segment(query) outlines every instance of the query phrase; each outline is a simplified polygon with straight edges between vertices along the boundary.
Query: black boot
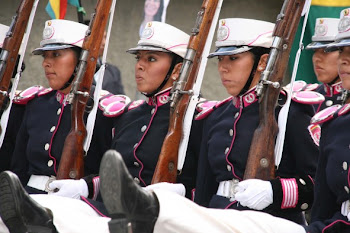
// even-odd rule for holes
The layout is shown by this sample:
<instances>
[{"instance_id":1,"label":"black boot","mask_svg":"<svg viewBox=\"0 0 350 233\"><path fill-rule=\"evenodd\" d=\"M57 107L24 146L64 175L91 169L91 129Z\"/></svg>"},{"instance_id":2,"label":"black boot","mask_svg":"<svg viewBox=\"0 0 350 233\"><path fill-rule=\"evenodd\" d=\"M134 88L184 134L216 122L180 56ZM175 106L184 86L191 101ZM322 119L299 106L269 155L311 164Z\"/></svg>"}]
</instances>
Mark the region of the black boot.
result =
<instances>
[{"instance_id":1,"label":"black boot","mask_svg":"<svg viewBox=\"0 0 350 233\"><path fill-rule=\"evenodd\" d=\"M101 162L100 170L101 194L105 205L112 218L112 221L125 217L132 223L133 233L144 233L153 232L154 226L159 214L159 203L155 194L144 190L135 182L129 173L120 154L114 150L110 150L105 153ZM109 224L111 233L115 233L112 230L113 226Z\"/></svg>"},{"instance_id":2,"label":"black boot","mask_svg":"<svg viewBox=\"0 0 350 233\"><path fill-rule=\"evenodd\" d=\"M13 173L9 171L5 171L0 174L0 215L3 221L8 228L11 233L24 233L28 232L43 233L57 233L56 229L53 224L53 216L51 211L41 206L30 197L23 188L17 176Z\"/></svg>"}]
</instances>

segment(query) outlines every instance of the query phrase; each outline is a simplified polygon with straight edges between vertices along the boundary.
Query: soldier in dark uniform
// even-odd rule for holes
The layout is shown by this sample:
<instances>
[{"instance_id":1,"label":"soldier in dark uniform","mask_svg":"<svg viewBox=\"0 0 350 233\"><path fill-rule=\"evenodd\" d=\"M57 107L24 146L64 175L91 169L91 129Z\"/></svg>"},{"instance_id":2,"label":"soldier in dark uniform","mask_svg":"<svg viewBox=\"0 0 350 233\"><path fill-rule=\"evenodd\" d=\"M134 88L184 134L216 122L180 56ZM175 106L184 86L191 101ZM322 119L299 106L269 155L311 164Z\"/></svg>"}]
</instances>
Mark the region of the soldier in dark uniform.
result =
<instances>
[{"instance_id":1,"label":"soldier in dark uniform","mask_svg":"<svg viewBox=\"0 0 350 233\"><path fill-rule=\"evenodd\" d=\"M312 38L312 43L306 46L306 49L312 49L314 52L312 59L315 73L319 82L322 82L317 87L315 91L319 92L325 96L325 100L320 104L315 105L316 112L318 112L329 106L336 104L341 104L342 100L342 85L338 74L337 67L337 59L339 54L338 50L330 51L325 49L327 45L333 42L337 33L337 26L340 19L332 18L317 18L316 21L315 32Z\"/></svg>"},{"instance_id":2,"label":"soldier in dark uniform","mask_svg":"<svg viewBox=\"0 0 350 233\"><path fill-rule=\"evenodd\" d=\"M22 104L26 104L26 108L21 127L19 131L12 160L11 170L15 172L19 177L29 193L46 193L51 190L48 187L48 183L55 178L59 165L65 139L71 129L71 107L68 101L68 97L75 74L80 55L81 48L88 26L67 20L49 20L45 24L41 46L33 51L34 54L43 56L43 68L50 87L46 89L38 86L31 87L19 94L16 102ZM85 173L87 174L98 172L99 163L95 163L101 159L93 159L94 155L102 154L109 148L111 135L107 130L112 128L111 121L102 115L102 111L97 112L96 125L92 142L98 144L99 153L88 154L85 158ZM80 187L86 182L80 179L75 186ZM87 197L87 189L80 189L82 195ZM86 120L87 114L84 115Z\"/></svg>"},{"instance_id":3,"label":"soldier in dark uniform","mask_svg":"<svg viewBox=\"0 0 350 233\"><path fill-rule=\"evenodd\" d=\"M219 22L218 36L216 44L218 49L208 57L218 57L218 68L222 82L231 97L217 104L211 109L206 111L206 117L203 129L203 136L198 169L195 202L206 207L225 209L232 208L242 210L249 209L262 210L277 216L301 223L305 223L302 212L310 208L313 200L313 178L315 174L318 155L318 149L308 131L310 120L314 112L311 104L292 101L289 112L282 159L276 172L276 179L266 181L255 179L242 181L253 134L259 123L259 104L255 89L261 73L265 68L269 50L272 43L272 32L275 24L263 21L237 18L239 19L224 19ZM282 91L276 111L276 118L286 99L286 92Z\"/></svg>"}]
</instances>

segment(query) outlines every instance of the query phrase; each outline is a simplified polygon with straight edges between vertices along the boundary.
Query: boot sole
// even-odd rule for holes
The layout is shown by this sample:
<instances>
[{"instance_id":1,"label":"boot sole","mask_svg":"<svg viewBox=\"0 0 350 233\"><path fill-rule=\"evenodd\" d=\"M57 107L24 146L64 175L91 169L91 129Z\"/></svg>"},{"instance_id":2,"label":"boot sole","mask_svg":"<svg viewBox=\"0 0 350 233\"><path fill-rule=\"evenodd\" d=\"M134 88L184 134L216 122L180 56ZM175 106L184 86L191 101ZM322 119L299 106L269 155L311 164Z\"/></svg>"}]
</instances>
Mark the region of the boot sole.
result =
<instances>
[{"instance_id":1,"label":"boot sole","mask_svg":"<svg viewBox=\"0 0 350 233\"><path fill-rule=\"evenodd\" d=\"M14 192L16 186L16 182L10 178L10 174L6 172L0 173L0 214L3 221L10 231L12 233L22 233L27 232L27 228L24 223L24 219L22 217L20 213L20 207L19 209L20 204L18 199Z\"/></svg>"}]
</instances>

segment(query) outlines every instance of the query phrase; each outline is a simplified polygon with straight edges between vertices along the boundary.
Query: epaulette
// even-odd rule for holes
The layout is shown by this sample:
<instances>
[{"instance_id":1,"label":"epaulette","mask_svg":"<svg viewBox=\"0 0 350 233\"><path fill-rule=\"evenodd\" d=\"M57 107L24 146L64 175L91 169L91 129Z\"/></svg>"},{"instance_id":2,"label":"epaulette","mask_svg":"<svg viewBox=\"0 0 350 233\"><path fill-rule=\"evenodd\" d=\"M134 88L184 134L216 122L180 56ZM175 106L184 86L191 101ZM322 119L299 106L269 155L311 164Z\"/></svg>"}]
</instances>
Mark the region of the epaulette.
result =
<instances>
[{"instance_id":1,"label":"epaulette","mask_svg":"<svg viewBox=\"0 0 350 233\"><path fill-rule=\"evenodd\" d=\"M37 96L42 96L52 91L52 89L50 88L44 88L43 86L37 85L28 88L15 95L13 102L16 104L25 105L31 100L35 98Z\"/></svg>"},{"instance_id":2,"label":"epaulette","mask_svg":"<svg viewBox=\"0 0 350 233\"><path fill-rule=\"evenodd\" d=\"M145 101L146 100L137 100L135 101L134 101L129 105L128 110L131 110L136 108L143 104Z\"/></svg>"},{"instance_id":3,"label":"epaulette","mask_svg":"<svg viewBox=\"0 0 350 233\"><path fill-rule=\"evenodd\" d=\"M99 108L103 111L103 115L107 116L108 117L114 117L118 116L124 112L125 108L130 102L130 98L124 95L105 95L99 102Z\"/></svg>"},{"instance_id":4,"label":"epaulette","mask_svg":"<svg viewBox=\"0 0 350 233\"><path fill-rule=\"evenodd\" d=\"M300 80L293 82L293 92L306 91L313 91L317 89L319 85L319 84L316 83L312 84L308 84L304 81ZM283 88L283 89L288 90L289 93L290 87L290 83L284 87Z\"/></svg>"},{"instance_id":5,"label":"epaulette","mask_svg":"<svg viewBox=\"0 0 350 233\"><path fill-rule=\"evenodd\" d=\"M292 93L292 100L298 103L307 104L318 104L322 103L325 99L325 97L321 94L317 92L313 91L298 91Z\"/></svg>"},{"instance_id":6,"label":"epaulette","mask_svg":"<svg viewBox=\"0 0 350 233\"><path fill-rule=\"evenodd\" d=\"M195 116L195 120L201 120L205 118L210 114L217 108L227 102L231 100L232 100L232 96L229 97L221 101L202 101L197 104L196 109L199 113Z\"/></svg>"},{"instance_id":7,"label":"epaulette","mask_svg":"<svg viewBox=\"0 0 350 233\"><path fill-rule=\"evenodd\" d=\"M315 114L312 118L310 122L312 123L310 124L321 124L329 120L333 119L334 115L338 110L342 108L342 105L338 104L336 104L324 109L321 111ZM347 111L349 111L348 109Z\"/></svg>"}]
</instances>

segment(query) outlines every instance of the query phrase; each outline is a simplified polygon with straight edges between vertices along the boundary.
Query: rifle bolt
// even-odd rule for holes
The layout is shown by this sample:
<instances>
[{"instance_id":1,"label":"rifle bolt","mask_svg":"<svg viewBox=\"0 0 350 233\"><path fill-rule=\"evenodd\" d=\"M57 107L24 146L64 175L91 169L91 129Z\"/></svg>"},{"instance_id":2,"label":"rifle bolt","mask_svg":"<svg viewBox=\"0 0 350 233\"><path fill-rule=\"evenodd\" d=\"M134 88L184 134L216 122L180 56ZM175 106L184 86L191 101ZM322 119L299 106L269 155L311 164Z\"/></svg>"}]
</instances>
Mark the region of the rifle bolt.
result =
<instances>
[{"instance_id":1,"label":"rifle bolt","mask_svg":"<svg viewBox=\"0 0 350 233\"><path fill-rule=\"evenodd\" d=\"M266 158L262 158L260 161L260 163L261 167L265 168L268 167L268 160Z\"/></svg>"}]
</instances>

